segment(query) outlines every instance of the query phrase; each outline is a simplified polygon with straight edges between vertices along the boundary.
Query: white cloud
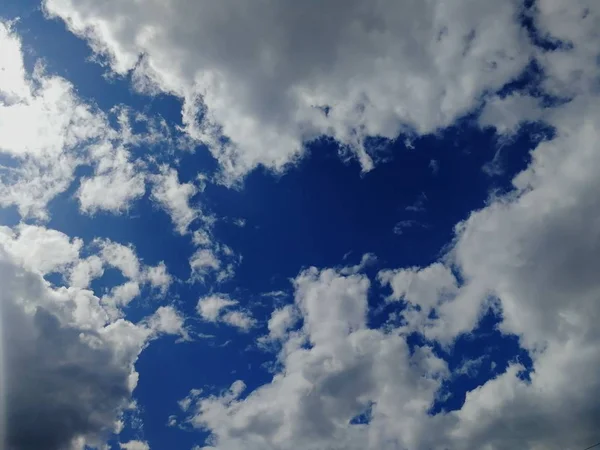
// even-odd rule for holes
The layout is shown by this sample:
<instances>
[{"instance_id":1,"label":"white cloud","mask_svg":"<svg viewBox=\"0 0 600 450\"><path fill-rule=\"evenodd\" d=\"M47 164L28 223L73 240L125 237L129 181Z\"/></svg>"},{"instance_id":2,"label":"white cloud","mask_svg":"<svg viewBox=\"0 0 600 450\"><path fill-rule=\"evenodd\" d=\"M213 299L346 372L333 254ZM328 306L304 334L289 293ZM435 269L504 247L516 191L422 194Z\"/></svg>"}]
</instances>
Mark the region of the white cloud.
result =
<instances>
[{"instance_id":1,"label":"white cloud","mask_svg":"<svg viewBox=\"0 0 600 450\"><path fill-rule=\"evenodd\" d=\"M71 31L86 38L98 54L105 55L113 71L121 75L132 72L137 88L146 92L168 92L184 99L183 119L190 135L207 144L220 163L227 177L239 177L260 164L279 171L303 154L303 143L325 134L335 138L357 155L365 171L374 165L363 144L366 135L394 138L403 131L427 133L446 126L479 105L481 94L495 91L522 72L533 53L524 30L517 21L520 6L515 2L479 1L476 6L466 0L421 2L389 0L367 5L360 1L330 1L321 6L290 1L270 1L253 8L241 8L237 2L168 2L126 5L114 0L99 9L93 0L44 0L48 14L64 19Z\"/></svg>"},{"instance_id":2,"label":"white cloud","mask_svg":"<svg viewBox=\"0 0 600 450\"><path fill-rule=\"evenodd\" d=\"M133 247L124 245L108 240L97 239L95 243L99 246L100 250L101 256L105 263L120 270L126 278L137 280L139 278L141 272L139 259L138 258Z\"/></svg>"},{"instance_id":3,"label":"white cloud","mask_svg":"<svg viewBox=\"0 0 600 450\"><path fill-rule=\"evenodd\" d=\"M532 163L513 179L514 190L505 196L492 199L488 206L474 213L456 228L456 238L448 258L464 282L450 297L434 299L430 293L444 285L453 286L452 278L434 277L426 290L413 290L415 301L435 305L437 319L409 316L413 322L421 320L420 329L423 334L446 343L476 327L481 310L492 298L503 317L499 328L504 334L516 335L534 363L529 383L518 376L523 366L512 364L504 373L468 394L464 406L450 416L455 423L443 433L455 442L454 447L502 449L520 447L535 449L584 448L597 441L596 422L600 414L594 399L600 390L594 374L600 362L595 350L600 344L600 335L597 331L600 258L598 233L600 185L595 168L600 164L598 148L600 121L597 84L598 67L588 59L592 48L600 49L600 43L595 26L600 19L600 10L596 2L575 2L566 9L559 1L539 1L536 23L571 46L542 54L545 73L544 85L551 93L571 100L558 106L542 108L536 100L517 95L495 102L510 113L483 116L483 126L494 124L501 133L513 133L522 122L540 118L554 128L554 138L542 141L531 154ZM391 283L395 296L407 294L406 283L392 284L406 279L385 276Z\"/></svg>"},{"instance_id":4,"label":"white cloud","mask_svg":"<svg viewBox=\"0 0 600 450\"><path fill-rule=\"evenodd\" d=\"M216 256L214 252L210 249L199 249L194 253L190 259L190 267L192 272L191 279L196 280L203 281L206 275L210 272L219 270L221 267L221 261Z\"/></svg>"},{"instance_id":5,"label":"white cloud","mask_svg":"<svg viewBox=\"0 0 600 450\"><path fill-rule=\"evenodd\" d=\"M161 294L165 295L173 280L171 275L169 274L166 266L164 262L160 262L157 266L147 267L144 274L144 277L151 286L160 290Z\"/></svg>"},{"instance_id":6,"label":"white cloud","mask_svg":"<svg viewBox=\"0 0 600 450\"><path fill-rule=\"evenodd\" d=\"M43 275L55 272L62 272L78 260L83 243L80 239L73 239L61 232L37 226L22 224L13 230L7 227L0 227L0 244L10 255L21 263L26 269L38 272Z\"/></svg>"},{"instance_id":7,"label":"white cloud","mask_svg":"<svg viewBox=\"0 0 600 450\"><path fill-rule=\"evenodd\" d=\"M599 348L600 242L597 229L600 222L600 182L596 172L600 164L600 118L597 58L600 48L597 26L600 20L600 8L595 1L577 1L568 5L552 0L537 1L536 24L568 44L555 51L537 51L545 71L544 88L570 101L543 110L538 102L515 94L510 98L491 100L505 108L506 114L484 112L482 126L493 124L503 134L514 133L522 122L541 118L555 129L555 137L540 143L531 155L531 165L513 179L514 190L503 196L491 198L487 205L456 227L456 238L443 261L424 268L408 268L381 272L379 280L391 286L391 300L405 300L410 306L401 312L411 329L372 330L366 326L367 282L363 275L342 276L338 271L310 269L297 277L295 302L304 320L303 330L286 333L279 359L281 366L271 381L242 397L238 387L220 396L201 396L191 417L192 423L213 433L209 448L226 449L362 449L433 448L502 450L514 448L543 449L582 449L596 442L599 411L596 400L600 390L596 374L600 365ZM501 314L500 332L517 337L534 362L529 382L519 375L525 367L512 362L506 371L467 394L465 404L457 410L432 416L426 413L438 395L441 381L473 370L476 360L462 366L450 375L444 364L425 348L409 355L403 335L415 331L451 350L456 337L475 329L486 306L492 303ZM368 411L367 424L351 424L351 418Z\"/></svg>"},{"instance_id":8,"label":"white cloud","mask_svg":"<svg viewBox=\"0 0 600 450\"><path fill-rule=\"evenodd\" d=\"M75 170L81 166L91 166L94 170L93 174L82 179L76 194L83 212L91 214L102 210L117 213L127 210L133 202L145 193L145 166L138 160L132 160L130 149L137 146L148 148L161 144L173 145L175 140L163 121L136 113L124 107L116 107L108 114L79 98L73 85L64 78L46 73L40 61L30 75L24 68L21 40L13 31L10 24L0 21L1 72L0 80L0 153L12 160L0 167L0 207L16 206L22 218L49 219L47 205L56 196L65 192L75 179ZM130 121L135 120L141 131L133 132ZM110 116L116 116L117 127L110 126Z\"/></svg>"},{"instance_id":9,"label":"white cloud","mask_svg":"<svg viewBox=\"0 0 600 450\"><path fill-rule=\"evenodd\" d=\"M453 371L454 377L462 375L470 377L476 377L481 366L487 357L487 355L483 355L475 359L467 359L462 362L460 366Z\"/></svg>"},{"instance_id":10,"label":"white cloud","mask_svg":"<svg viewBox=\"0 0 600 450\"><path fill-rule=\"evenodd\" d=\"M104 272L103 261L100 257L95 254L84 259L79 259L70 272L70 276L69 281L72 286L80 288L89 288L91 281L102 276Z\"/></svg>"},{"instance_id":11,"label":"white cloud","mask_svg":"<svg viewBox=\"0 0 600 450\"><path fill-rule=\"evenodd\" d=\"M167 334L180 336L184 340L190 340L185 324L185 318L177 310L170 306L162 306L157 309L155 313L146 320L148 328L155 334Z\"/></svg>"},{"instance_id":12,"label":"white cloud","mask_svg":"<svg viewBox=\"0 0 600 450\"><path fill-rule=\"evenodd\" d=\"M110 290L110 294L106 298L106 300L111 299L109 300L119 306L127 306L131 301L139 296L141 292L139 283L135 281L127 281L122 284L117 286L116 286Z\"/></svg>"},{"instance_id":13,"label":"white cloud","mask_svg":"<svg viewBox=\"0 0 600 450\"><path fill-rule=\"evenodd\" d=\"M23 58L20 40L7 24L0 22L0 44L8 59L2 62L2 71L9 79L6 85L0 83L0 152L14 159L19 164L0 167L0 206L16 205L22 217L48 218L46 206L51 199L68 188L74 177L74 170L80 164L83 153L76 149L92 145L107 137L108 128L103 115L79 100L74 93L72 85L62 78L45 75L42 67L38 65L31 77L23 70Z\"/></svg>"},{"instance_id":14,"label":"white cloud","mask_svg":"<svg viewBox=\"0 0 600 450\"><path fill-rule=\"evenodd\" d=\"M494 127L498 133L506 135L511 135L517 132L520 126L524 121L533 122L537 121L543 118L544 113L540 105L540 101L530 96L519 93L515 93L503 98L497 97L492 97L486 104L479 118L479 123L484 127Z\"/></svg>"},{"instance_id":15,"label":"white cloud","mask_svg":"<svg viewBox=\"0 0 600 450\"><path fill-rule=\"evenodd\" d=\"M219 295L213 295L201 298L198 302L197 307L198 312L204 320L213 322L217 321L223 309L227 307L237 305L237 301L231 299L225 295L221 294Z\"/></svg>"},{"instance_id":16,"label":"white cloud","mask_svg":"<svg viewBox=\"0 0 600 450\"><path fill-rule=\"evenodd\" d=\"M234 251L228 246L216 242L209 231L205 229L194 232L193 237L193 243L200 246L189 259L189 263L191 272L189 281L193 283L199 282L204 284L209 275L213 275L215 283L220 283L233 277L235 273L235 269L242 259L241 255L236 255Z\"/></svg>"},{"instance_id":17,"label":"white cloud","mask_svg":"<svg viewBox=\"0 0 600 450\"><path fill-rule=\"evenodd\" d=\"M269 338L271 340L279 340L284 338L288 330L297 322L299 314L296 308L292 305L287 305L272 312L271 316L268 322Z\"/></svg>"},{"instance_id":18,"label":"white cloud","mask_svg":"<svg viewBox=\"0 0 600 450\"><path fill-rule=\"evenodd\" d=\"M363 275L344 276L332 269L320 271L312 267L298 276L295 281L295 307L301 311L304 324L299 332L287 333L279 357L282 366L270 382L249 393L243 400L240 396L246 387L242 381L236 381L228 391L219 396L198 395L188 398L185 410L191 412L190 422L212 433L212 448L247 449L391 448L387 444L392 437L409 447L414 443L412 436L424 430L419 422L425 417L443 377L448 373L445 363L434 356L428 347L417 347L412 356L404 339L398 335L368 328L366 322L368 279ZM370 408L372 418L370 431L363 425L352 425L349 421Z\"/></svg>"},{"instance_id":19,"label":"white cloud","mask_svg":"<svg viewBox=\"0 0 600 450\"><path fill-rule=\"evenodd\" d=\"M243 311L228 311L221 318L222 322L246 332L256 325L256 320L251 316L247 313Z\"/></svg>"},{"instance_id":20,"label":"white cloud","mask_svg":"<svg viewBox=\"0 0 600 450\"><path fill-rule=\"evenodd\" d=\"M458 289L456 278L449 269L440 263L436 263L428 267L421 269L416 268L406 269L402 269L394 271L388 270L381 271L378 276L379 280L382 284L389 284L392 289L392 294L389 300L403 300L423 309L424 314L428 314L431 310L446 298L453 297Z\"/></svg>"},{"instance_id":21,"label":"white cloud","mask_svg":"<svg viewBox=\"0 0 600 450\"><path fill-rule=\"evenodd\" d=\"M22 56L22 46L20 41L11 35L10 24L4 24L0 29L0 42L2 42L2 46L0 46L0 80L1 92L0 101L5 104L10 104L30 96L30 87L26 80L26 71L24 67Z\"/></svg>"},{"instance_id":22,"label":"white cloud","mask_svg":"<svg viewBox=\"0 0 600 450\"><path fill-rule=\"evenodd\" d=\"M27 263L7 253L5 242L0 247L0 316L3 339L3 404L5 408L6 427L4 437L8 448L28 449L41 448L52 450L103 446L109 434L120 430L120 416L131 406L131 395L138 378L134 365L140 352L150 340L160 334L179 331L172 327L159 327L149 328L143 323L137 324L121 319L113 320L100 299L90 291L74 287L52 288L39 273L23 266Z\"/></svg>"},{"instance_id":23,"label":"white cloud","mask_svg":"<svg viewBox=\"0 0 600 450\"><path fill-rule=\"evenodd\" d=\"M206 230L198 229L193 232L193 234L192 239L194 244L198 246L205 246L210 245L212 240L209 234Z\"/></svg>"},{"instance_id":24,"label":"white cloud","mask_svg":"<svg viewBox=\"0 0 600 450\"><path fill-rule=\"evenodd\" d=\"M152 193L152 199L158 203L170 216L179 234L186 234L191 223L200 216L200 212L189 204L191 199L199 190L191 183L180 183L176 169L166 167L162 167L160 174L155 174L150 178L153 182Z\"/></svg>"},{"instance_id":25,"label":"white cloud","mask_svg":"<svg viewBox=\"0 0 600 450\"><path fill-rule=\"evenodd\" d=\"M76 195L80 203L81 211L91 214L101 210L117 213L121 212L131 205L133 201L144 195L145 191L145 176L134 164L130 162L128 153L122 148L116 151L107 164L99 164L94 176L82 178L81 183Z\"/></svg>"},{"instance_id":26,"label":"white cloud","mask_svg":"<svg viewBox=\"0 0 600 450\"><path fill-rule=\"evenodd\" d=\"M141 441L130 441L126 443L121 443L119 444L121 449L124 450L150 450L150 447L147 442Z\"/></svg>"},{"instance_id":27,"label":"white cloud","mask_svg":"<svg viewBox=\"0 0 600 450\"><path fill-rule=\"evenodd\" d=\"M404 234L406 230L413 228L420 225L418 221L410 219L405 219L407 220L403 220L396 223L393 229L394 234L400 235Z\"/></svg>"},{"instance_id":28,"label":"white cloud","mask_svg":"<svg viewBox=\"0 0 600 450\"><path fill-rule=\"evenodd\" d=\"M367 253L362 256L360 263L354 266L342 268L340 272L345 275L356 274L362 272L366 268L371 265L375 264L377 261L377 257L371 253Z\"/></svg>"},{"instance_id":29,"label":"white cloud","mask_svg":"<svg viewBox=\"0 0 600 450\"><path fill-rule=\"evenodd\" d=\"M114 287L103 298L106 302L120 306L126 306L141 293L141 285L147 284L156 289L162 296L166 294L172 282L172 277L168 272L166 265L162 261L156 266L146 266L141 263L133 247L124 245L105 239L95 239L94 244L100 251L100 263L95 259L90 263L90 259L81 261L71 274L71 280L75 276L80 278L77 282L91 281L92 277L102 276L103 266L107 265L118 269L127 280L122 284ZM98 269L98 264L103 265Z\"/></svg>"},{"instance_id":30,"label":"white cloud","mask_svg":"<svg viewBox=\"0 0 600 450\"><path fill-rule=\"evenodd\" d=\"M239 309L231 310L232 307L237 307L240 303L224 294L214 294L199 299L196 309L199 315L205 320L211 322L221 322L237 328L243 331L247 331L253 327L256 323L255 319L247 312Z\"/></svg>"},{"instance_id":31,"label":"white cloud","mask_svg":"<svg viewBox=\"0 0 600 450\"><path fill-rule=\"evenodd\" d=\"M542 119L555 128L555 138L542 143L533 152L530 166L513 179L514 191L496 198L456 227L456 238L445 260L427 267L382 271L379 279L393 289L390 299L407 301L402 328L372 329L367 323L369 280L356 269L307 269L296 278L294 304L287 313L274 312L268 330L281 341L280 367L271 381L243 396L245 384L238 380L222 395L193 394L184 405L192 424L211 432L210 446L221 449L488 449L582 449L597 440L598 406L600 256L600 178L598 72L600 6L593 0L539 0L532 14L543 38L559 38L565 44L554 50L531 49L519 20L517 1L383 2L371 4L332 1L317 8L298 2L275 2L248 9L231 2L127 3L108 0L100 9L93 0L45 0L47 10L66 19L72 30L89 38L96 51L107 54L114 71L123 74L132 69L138 86L173 93L185 99L184 118L190 134L208 144L229 177L238 177L260 164L279 170L302 153L302 142L324 133L352 146L366 170L372 165L360 144L365 135L395 136L407 126L420 134L437 130L481 104L480 95L490 95L479 122L504 134L514 133L523 121ZM29 269L42 272L72 265L71 277L84 287L101 272L96 260L74 262L73 241L54 234L51 256L3 256L1 274L4 321L15 341L7 355L12 377L25 380L21 389L7 389L9 421L28 416L20 408L42 405L42 419L8 428L8 438L19 448L33 438L31 447L64 447L79 436L94 444L106 429L111 431L137 380L133 365L141 348L159 329L183 334L183 319L173 310L162 310L139 325L112 316L95 294L75 287L53 289ZM3 76L7 87L2 96L6 128L1 150L15 157L27 154L35 163L20 170L27 183L2 186L2 204L18 204L22 214L43 217L47 199L66 188L77 162L61 150L102 137L102 121L87 109L53 104L54 96L72 100L71 87L62 80L39 75L35 93L17 60ZM517 336L534 363L530 381L522 380L518 363L467 395L464 405L455 412L428 415L443 382L453 375L428 346L409 349L404 334L414 331L451 349L456 338L477 326L482 311L492 302L502 315L500 332ZM493 91L519 73L534 55L543 71L542 88L566 102L550 108L523 92L494 98ZM183 235L197 215L188 203L196 187L183 188L172 169L160 174L168 179L156 200L164 206ZM198 312L207 320L242 324L244 316L236 301L221 296ZM121 249L101 258L129 275L130 289L146 271ZM221 271L220 254L198 233L197 268ZM71 111L69 125L51 123L61 136L44 135L45 111L63 114L62 106ZM47 398L58 383L69 416L83 421L64 420ZM82 384L66 383L61 371L72 354ZM4 30L8 59L20 52L14 38ZM35 119L31 135L15 132L24 117ZM8 254L20 235L13 231L2 234ZM294 310L303 321L300 331L289 325ZM369 418L366 424L352 423L358 414ZM313 106L331 106L328 115Z\"/></svg>"}]
</instances>

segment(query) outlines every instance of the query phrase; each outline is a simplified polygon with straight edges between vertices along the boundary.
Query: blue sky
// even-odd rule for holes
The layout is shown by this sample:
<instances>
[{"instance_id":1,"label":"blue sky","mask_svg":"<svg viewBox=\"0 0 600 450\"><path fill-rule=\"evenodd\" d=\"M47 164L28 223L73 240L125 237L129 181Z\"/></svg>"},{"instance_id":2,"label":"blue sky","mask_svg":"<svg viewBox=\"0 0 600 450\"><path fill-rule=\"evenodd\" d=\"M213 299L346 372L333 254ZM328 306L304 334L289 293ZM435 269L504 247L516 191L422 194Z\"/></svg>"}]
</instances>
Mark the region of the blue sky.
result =
<instances>
[{"instance_id":1,"label":"blue sky","mask_svg":"<svg viewBox=\"0 0 600 450\"><path fill-rule=\"evenodd\" d=\"M578 0L567 8L554 0L455 2L326 2L321 5L266 1L252 9L231 1L97 2L90 0L7 1L0 8L0 254L2 294L1 450L58 449L385 449L579 449L597 443L598 345L600 242L596 225L600 222L598 71L600 8L592 1Z\"/></svg>"}]
</instances>

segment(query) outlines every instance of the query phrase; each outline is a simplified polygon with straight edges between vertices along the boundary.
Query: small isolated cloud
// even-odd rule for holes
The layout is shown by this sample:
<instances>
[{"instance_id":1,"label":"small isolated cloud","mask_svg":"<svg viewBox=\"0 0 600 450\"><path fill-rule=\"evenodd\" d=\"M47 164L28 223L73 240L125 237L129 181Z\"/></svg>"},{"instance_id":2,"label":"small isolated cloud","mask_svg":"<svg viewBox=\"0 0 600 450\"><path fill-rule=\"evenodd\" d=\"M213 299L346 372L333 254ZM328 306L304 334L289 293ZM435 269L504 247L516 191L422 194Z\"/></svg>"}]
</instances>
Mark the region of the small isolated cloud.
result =
<instances>
[{"instance_id":1,"label":"small isolated cloud","mask_svg":"<svg viewBox=\"0 0 600 450\"><path fill-rule=\"evenodd\" d=\"M251 316L247 313L242 311L228 311L222 316L220 320L224 323L237 328L243 331L248 331L256 325L256 320Z\"/></svg>"},{"instance_id":2,"label":"small isolated cloud","mask_svg":"<svg viewBox=\"0 0 600 450\"><path fill-rule=\"evenodd\" d=\"M136 441L130 441L126 443L120 443L119 445L122 450L150 450L150 447L148 443L143 441L139 441L135 440Z\"/></svg>"},{"instance_id":3,"label":"small isolated cloud","mask_svg":"<svg viewBox=\"0 0 600 450\"><path fill-rule=\"evenodd\" d=\"M151 176L150 178L153 184L151 194L152 199L163 209L169 214L177 232L182 235L188 233L188 228L193 221L200 217L200 211L191 206L190 202L192 197L199 191L192 183L180 183L178 175L175 169L163 166L160 173Z\"/></svg>"},{"instance_id":4,"label":"small isolated cloud","mask_svg":"<svg viewBox=\"0 0 600 450\"><path fill-rule=\"evenodd\" d=\"M201 317L205 320L212 322L216 322L222 313L222 310L230 306L234 306L238 304L238 302L230 299L228 296L221 294L219 295L213 295L202 298L198 301L197 310Z\"/></svg>"},{"instance_id":5,"label":"small isolated cloud","mask_svg":"<svg viewBox=\"0 0 600 450\"><path fill-rule=\"evenodd\" d=\"M108 266L119 270L126 279L123 284L113 287L108 294L103 297L105 301L111 304L126 306L135 298L139 296L143 285L149 286L161 295L166 294L172 282L172 278L163 261L156 266L146 266L141 263L132 245L124 245L105 239L96 239L93 244L99 249L98 257L93 255L74 266L71 273L71 280L76 281L82 287L88 287L92 279L102 275L104 266Z\"/></svg>"},{"instance_id":6,"label":"small isolated cloud","mask_svg":"<svg viewBox=\"0 0 600 450\"><path fill-rule=\"evenodd\" d=\"M406 207L405 209L406 211L415 212L421 212L425 211L425 204L427 201L427 196L422 192L418 197L413 204Z\"/></svg>"},{"instance_id":7,"label":"small isolated cloud","mask_svg":"<svg viewBox=\"0 0 600 450\"><path fill-rule=\"evenodd\" d=\"M190 270L191 272L189 282L194 283L198 282L202 283L206 282L207 277L212 276L215 283L220 283L230 279L234 276L235 268L242 260L241 256L235 254L233 250L228 246L215 241L208 229L194 231L192 241L198 247L189 260Z\"/></svg>"},{"instance_id":8,"label":"small isolated cloud","mask_svg":"<svg viewBox=\"0 0 600 450\"><path fill-rule=\"evenodd\" d=\"M200 249L195 252L190 259L191 276L192 280L204 281L204 279L208 273L218 271L221 267L221 260L217 257L212 249L203 248L205 249Z\"/></svg>"},{"instance_id":9,"label":"small isolated cloud","mask_svg":"<svg viewBox=\"0 0 600 450\"><path fill-rule=\"evenodd\" d=\"M404 234L407 230L412 229L416 227L425 227L421 223L416 220L410 219L405 219L407 220L402 220L396 223L393 230L394 234L399 235L400 235Z\"/></svg>"},{"instance_id":10,"label":"small isolated cloud","mask_svg":"<svg viewBox=\"0 0 600 450\"><path fill-rule=\"evenodd\" d=\"M340 273L347 275L356 274L361 272L368 267L375 264L377 261L377 257L371 253L367 253L362 256L361 261L357 265L353 266L345 267L340 270Z\"/></svg>"},{"instance_id":11,"label":"small isolated cloud","mask_svg":"<svg viewBox=\"0 0 600 450\"><path fill-rule=\"evenodd\" d=\"M153 315L147 318L144 322L154 335L166 334L178 336L183 340L191 340L187 329L185 325L185 319L181 314L181 313L171 306L161 306L155 311Z\"/></svg>"},{"instance_id":12,"label":"small isolated cloud","mask_svg":"<svg viewBox=\"0 0 600 450\"><path fill-rule=\"evenodd\" d=\"M485 354L479 357L474 359L466 359L462 362L460 366L456 368L453 372L454 377L464 375L472 378L476 377L484 361L488 358Z\"/></svg>"},{"instance_id":13,"label":"small isolated cloud","mask_svg":"<svg viewBox=\"0 0 600 450\"><path fill-rule=\"evenodd\" d=\"M440 166L440 164L438 160L432 159L429 163L429 168L430 168L432 173L435 175L439 172Z\"/></svg>"},{"instance_id":14,"label":"small isolated cloud","mask_svg":"<svg viewBox=\"0 0 600 450\"><path fill-rule=\"evenodd\" d=\"M93 214L99 211L106 211L117 213L124 211L137 199L143 196L145 192L145 176L142 168L129 161L129 156L124 149L120 148L113 152L109 151L107 155L103 155L94 175L82 178L76 196L79 201L81 210L86 213Z\"/></svg>"},{"instance_id":15,"label":"small isolated cloud","mask_svg":"<svg viewBox=\"0 0 600 450\"><path fill-rule=\"evenodd\" d=\"M256 325L256 320L246 311L238 309L232 309L239 306L239 302L224 294L214 294L202 298L198 301L196 309L198 313L204 320L215 323L223 323L239 329L243 331L248 331Z\"/></svg>"}]
</instances>

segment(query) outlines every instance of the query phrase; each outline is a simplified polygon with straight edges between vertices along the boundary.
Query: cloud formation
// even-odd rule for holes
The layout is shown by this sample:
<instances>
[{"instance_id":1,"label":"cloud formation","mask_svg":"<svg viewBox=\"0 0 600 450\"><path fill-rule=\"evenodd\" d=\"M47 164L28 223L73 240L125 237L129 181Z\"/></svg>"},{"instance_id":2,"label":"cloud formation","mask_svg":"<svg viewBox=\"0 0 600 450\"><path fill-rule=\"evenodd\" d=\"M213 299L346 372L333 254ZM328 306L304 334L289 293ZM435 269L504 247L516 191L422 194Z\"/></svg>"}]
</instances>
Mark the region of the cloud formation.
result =
<instances>
[{"instance_id":1,"label":"cloud formation","mask_svg":"<svg viewBox=\"0 0 600 450\"><path fill-rule=\"evenodd\" d=\"M138 375L134 367L138 355L150 340L162 334L181 334L182 328L178 313L170 307L162 308L155 314L138 324L122 319L112 319L101 299L88 290L74 287L55 288L42 278L41 269L28 268L8 253L4 244L0 248L0 307L3 342L4 394L6 423L4 444L8 450L24 450L44 448L51 450L82 449L85 445L100 447L113 432L119 432L121 415L132 406L131 394L137 383Z\"/></svg>"},{"instance_id":2,"label":"cloud formation","mask_svg":"<svg viewBox=\"0 0 600 450\"><path fill-rule=\"evenodd\" d=\"M220 322L237 328L242 331L247 332L256 324L256 321L249 312L239 308L239 301L231 299L227 294L213 294L199 299L196 310L203 320L210 322L216 323Z\"/></svg>"},{"instance_id":3,"label":"cloud formation","mask_svg":"<svg viewBox=\"0 0 600 450\"><path fill-rule=\"evenodd\" d=\"M496 91L525 70L533 51L524 28L518 22L523 7L516 1L481 1L476 4L468 0L419 2L411 0L375 2L330 0L318 6L291 1L266 1L252 7L240 6L239 2L175 1L127 4L114 0L103 3L102 9L92 0L44 0L44 7L49 16L62 18L72 32L87 39L95 52L105 57L115 74L132 74L136 88L147 93L166 92L184 99L183 120L189 135L206 144L220 162L226 178L237 179L260 164L278 171L304 154L304 144L323 135L331 136L358 158L364 171L373 168L373 158L364 142L367 135L394 139L401 133L429 133L449 125L479 105L483 94Z\"/></svg>"},{"instance_id":4,"label":"cloud formation","mask_svg":"<svg viewBox=\"0 0 600 450\"><path fill-rule=\"evenodd\" d=\"M87 39L96 54L104 56L114 74L131 74L137 89L150 94L164 92L183 98L183 127L192 138L206 144L221 165L223 182L235 182L260 164L279 172L302 156L306 143L323 135L333 137L369 171L375 162L365 138L433 133L481 107L476 123L510 139L525 123L542 121L553 130L532 152L529 166L513 178L511 191L490 197L486 205L456 226L454 239L443 258L426 267L386 268L376 278L389 293L387 303L403 302L395 320L378 329L368 321L372 281L362 271L375 259L367 255L357 266L342 268L307 268L293 280L294 303L277 307L266 324L267 340L278 353L272 379L251 391L241 379L219 394L193 390L180 404L189 424L211 433L205 448L222 450L349 449L581 449L597 441L600 348L600 277L600 178L600 118L598 72L600 6L592 0L539 0L526 11L518 1L328 1L316 8L309 3L267 0L251 7L230 1L99 2L91 0L44 0L47 14L64 19L70 30ZM0 227L0 299L6 373L7 443L9 450L81 448L102 445L129 407L137 378L134 362L150 340L164 333L190 338L183 316L166 305L136 324L124 318L123 309L148 285L165 295L172 280L164 264L148 267L141 262L132 247L101 239L94 242L95 252L81 258L82 241L41 226ZM179 235L189 235L195 247L190 261L191 281L204 281L211 272L217 282L232 276L237 259L232 249L214 241L210 221L190 200L201 190L192 183L182 183L176 170L165 165L152 174L126 150L144 139L133 136L124 113L117 129L108 125L107 115L79 100L68 81L46 75L40 66L31 76L24 71L20 43L7 24L0 26L0 151L23 164L1 167L0 204L17 206L23 218L48 219L47 203L72 183L76 166L92 165L95 175L83 179L76 194L83 212L123 211L150 186L150 197L169 214ZM452 351L457 338L472 332L490 307L500 315L499 332L515 338L532 360L531 372L514 360L504 372L468 393L458 410L431 413L444 383L459 375L474 373L476 361L465 362L452 374L438 349ZM245 332L259 323L226 294L214 294L200 298L196 309L204 321L231 325ZM89 291L91 281L101 276L106 266L118 269L127 280L101 296ZM535 82L505 93L498 90L525 71ZM42 278L51 273L62 274L68 285L59 289ZM124 449L148 449L144 441L119 444ZM18 130L34 118L29 134ZM190 229L200 219L206 222L201 229ZM408 208L421 212L422 202ZM103 185L112 195L101 196Z\"/></svg>"},{"instance_id":5,"label":"cloud formation","mask_svg":"<svg viewBox=\"0 0 600 450\"><path fill-rule=\"evenodd\" d=\"M66 79L46 73L43 64L38 61L33 72L29 74L24 67L22 43L10 24L0 21L1 71L0 88L0 155L7 157L0 166L0 206L16 206L22 218L48 220L47 206L50 201L67 190L75 180L75 172L78 167L87 166L93 168L93 173L80 179L75 196L79 201L81 212L92 214L102 211L121 214L145 193L147 163L132 157L131 150L142 146L151 148L160 144L173 145L174 139L162 120L134 112L123 106L116 107L107 113L78 97L75 87ZM117 123L111 126L112 118Z\"/></svg>"}]
</instances>

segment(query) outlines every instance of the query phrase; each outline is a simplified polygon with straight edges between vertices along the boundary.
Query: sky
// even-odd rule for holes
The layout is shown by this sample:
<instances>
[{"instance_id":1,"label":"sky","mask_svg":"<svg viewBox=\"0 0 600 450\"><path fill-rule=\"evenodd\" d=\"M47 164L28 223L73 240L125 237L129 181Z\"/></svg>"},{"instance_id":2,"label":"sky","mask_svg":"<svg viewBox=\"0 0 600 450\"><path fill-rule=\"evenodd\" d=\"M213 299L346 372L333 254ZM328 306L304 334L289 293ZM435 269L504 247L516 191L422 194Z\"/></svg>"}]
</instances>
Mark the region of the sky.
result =
<instances>
[{"instance_id":1,"label":"sky","mask_svg":"<svg viewBox=\"0 0 600 450\"><path fill-rule=\"evenodd\" d=\"M0 450L366 450L582 450L600 441L600 378L600 176L600 3L592 0L392 0L260 1L247 3L230 0L3 0L0 11Z\"/></svg>"}]
</instances>

